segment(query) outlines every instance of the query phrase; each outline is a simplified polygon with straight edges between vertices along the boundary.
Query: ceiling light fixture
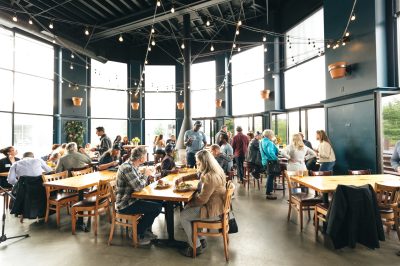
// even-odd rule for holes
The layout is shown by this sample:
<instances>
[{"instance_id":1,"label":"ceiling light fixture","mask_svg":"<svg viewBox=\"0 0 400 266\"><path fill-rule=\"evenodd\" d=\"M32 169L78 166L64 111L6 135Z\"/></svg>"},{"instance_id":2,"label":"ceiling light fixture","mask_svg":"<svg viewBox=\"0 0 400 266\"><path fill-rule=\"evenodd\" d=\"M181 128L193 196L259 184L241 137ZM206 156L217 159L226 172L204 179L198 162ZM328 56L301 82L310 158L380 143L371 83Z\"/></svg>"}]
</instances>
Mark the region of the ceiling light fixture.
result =
<instances>
[{"instance_id":1,"label":"ceiling light fixture","mask_svg":"<svg viewBox=\"0 0 400 266\"><path fill-rule=\"evenodd\" d=\"M181 48L181 49L185 49L184 41L183 43L182 41Z\"/></svg>"},{"instance_id":2,"label":"ceiling light fixture","mask_svg":"<svg viewBox=\"0 0 400 266\"><path fill-rule=\"evenodd\" d=\"M345 36L348 37L349 37L350 33L348 32L346 32Z\"/></svg>"},{"instance_id":3,"label":"ceiling light fixture","mask_svg":"<svg viewBox=\"0 0 400 266\"><path fill-rule=\"evenodd\" d=\"M154 34L155 32L155 30L152 26L151 33Z\"/></svg>"},{"instance_id":4,"label":"ceiling light fixture","mask_svg":"<svg viewBox=\"0 0 400 266\"><path fill-rule=\"evenodd\" d=\"M90 33L88 27L86 27L84 32L87 37Z\"/></svg>"},{"instance_id":5,"label":"ceiling light fixture","mask_svg":"<svg viewBox=\"0 0 400 266\"><path fill-rule=\"evenodd\" d=\"M49 28L51 29L55 28L54 27L52 20L49 24Z\"/></svg>"},{"instance_id":6,"label":"ceiling light fixture","mask_svg":"<svg viewBox=\"0 0 400 266\"><path fill-rule=\"evenodd\" d=\"M242 25L242 21L240 19L238 22L238 26L241 26Z\"/></svg>"},{"instance_id":7,"label":"ceiling light fixture","mask_svg":"<svg viewBox=\"0 0 400 266\"><path fill-rule=\"evenodd\" d=\"M120 34L119 39L118 37L119 42L123 42L124 40L122 34Z\"/></svg>"},{"instance_id":8,"label":"ceiling light fixture","mask_svg":"<svg viewBox=\"0 0 400 266\"><path fill-rule=\"evenodd\" d=\"M157 0L157 3L156 3L159 8L161 5L161 1L159 0Z\"/></svg>"},{"instance_id":9,"label":"ceiling light fixture","mask_svg":"<svg viewBox=\"0 0 400 266\"><path fill-rule=\"evenodd\" d=\"M33 25L33 21L32 18L29 18L28 23L31 25Z\"/></svg>"},{"instance_id":10,"label":"ceiling light fixture","mask_svg":"<svg viewBox=\"0 0 400 266\"><path fill-rule=\"evenodd\" d=\"M16 14L15 12L12 18L13 21L16 22L18 21L18 19Z\"/></svg>"},{"instance_id":11,"label":"ceiling light fixture","mask_svg":"<svg viewBox=\"0 0 400 266\"><path fill-rule=\"evenodd\" d=\"M206 25L206 26L210 26L210 24L211 24L209 20L207 18Z\"/></svg>"},{"instance_id":12,"label":"ceiling light fixture","mask_svg":"<svg viewBox=\"0 0 400 266\"><path fill-rule=\"evenodd\" d=\"M210 51L214 51L214 47L211 43Z\"/></svg>"},{"instance_id":13,"label":"ceiling light fixture","mask_svg":"<svg viewBox=\"0 0 400 266\"><path fill-rule=\"evenodd\" d=\"M151 43L153 47L154 46L156 45L156 44L155 40L153 39Z\"/></svg>"},{"instance_id":14,"label":"ceiling light fixture","mask_svg":"<svg viewBox=\"0 0 400 266\"><path fill-rule=\"evenodd\" d=\"M265 37L264 35L262 41L265 42L267 41L266 35Z\"/></svg>"},{"instance_id":15,"label":"ceiling light fixture","mask_svg":"<svg viewBox=\"0 0 400 266\"><path fill-rule=\"evenodd\" d=\"M174 13L175 11L174 6L172 6L171 9L171 13Z\"/></svg>"}]
</instances>

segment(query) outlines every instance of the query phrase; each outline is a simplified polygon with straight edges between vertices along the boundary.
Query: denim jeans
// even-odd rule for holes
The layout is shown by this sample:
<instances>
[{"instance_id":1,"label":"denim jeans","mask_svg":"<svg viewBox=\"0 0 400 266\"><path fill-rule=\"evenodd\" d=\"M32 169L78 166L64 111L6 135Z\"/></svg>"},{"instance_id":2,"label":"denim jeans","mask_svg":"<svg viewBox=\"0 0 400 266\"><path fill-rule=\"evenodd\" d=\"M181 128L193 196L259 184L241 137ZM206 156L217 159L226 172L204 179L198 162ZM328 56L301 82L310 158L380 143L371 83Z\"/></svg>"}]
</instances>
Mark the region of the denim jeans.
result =
<instances>
[{"instance_id":1,"label":"denim jeans","mask_svg":"<svg viewBox=\"0 0 400 266\"><path fill-rule=\"evenodd\" d=\"M188 152L186 155L186 161L189 168L192 168L196 166L196 162L195 153Z\"/></svg>"},{"instance_id":2,"label":"denim jeans","mask_svg":"<svg viewBox=\"0 0 400 266\"><path fill-rule=\"evenodd\" d=\"M266 187L266 194L269 194L273 192L274 177L276 177L272 174L268 174L267 178Z\"/></svg>"},{"instance_id":3,"label":"denim jeans","mask_svg":"<svg viewBox=\"0 0 400 266\"><path fill-rule=\"evenodd\" d=\"M245 160L244 156L238 156L240 157L235 157L235 159L237 167L237 174L241 182L242 180L243 182L244 171L243 166L244 158Z\"/></svg>"},{"instance_id":4,"label":"denim jeans","mask_svg":"<svg viewBox=\"0 0 400 266\"><path fill-rule=\"evenodd\" d=\"M143 215L139 221L138 225L137 230L138 235L143 235L146 229L151 227L156 217L160 214L162 206L162 204L158 202L147 201L143 200L137 200L136 202L122 210L118 211L119 213L124 214L143 214Z\"/></svg>"},{"instance_id":5,"label":"denim jeans","mask_svg":"<svg viewBox=\"0 0 400 266\"><path fill-rule=\"evenodd\" d=\"M331 162L320 162L320 166L319 171L333 171L333 168L335 164L335 161Z\"/></svg>"}]
</instances>

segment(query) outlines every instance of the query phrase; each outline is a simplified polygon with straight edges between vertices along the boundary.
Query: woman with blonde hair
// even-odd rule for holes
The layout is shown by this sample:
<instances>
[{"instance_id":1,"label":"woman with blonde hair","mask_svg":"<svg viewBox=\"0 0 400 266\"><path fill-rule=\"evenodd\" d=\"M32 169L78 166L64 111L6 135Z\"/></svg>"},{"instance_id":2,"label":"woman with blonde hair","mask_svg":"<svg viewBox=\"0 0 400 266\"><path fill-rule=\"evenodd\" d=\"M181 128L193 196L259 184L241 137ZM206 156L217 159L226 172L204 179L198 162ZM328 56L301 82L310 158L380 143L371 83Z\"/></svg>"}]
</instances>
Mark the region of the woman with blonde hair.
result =
<instances>
[{"instance_id":1,"label":"woman with blonde hair","mask_svg":"<svg viewBox=\"0 0 400 266\"><path fill-rule=\"evenodd\" d=\"M218 220L224 209L224 203L226 188L226 177L223 170L210 152L203 150L196 152L196 162L201 181L201 191L193 197L193 198L185 207L181 214L180 220L188 239L188 247L182 250L181 253L191 258L195 247L197 254L201 254L207 245L206 241L204 237L198 238L197 243L192 243L192 221L198 220L209 221ZM186 180L197 179L196 174L190 177L180 178L176 181L176 185Z\"/></svg>"},{"instance_id":2,"label":"woman with blonde hair","mask_svg":"<svg viewBox=\"0 0 400 266\"><path fill-rule=\"evenodd\" d=\"M330 141L324 130L317 130L316 134L316 138L320 143L318 147L317 153L319 157L320 166L319 171L332 171L336 161L335 154Z\"/></svg>"},{"instance_id":3,"label":"woman with blonde hair","mask_svg":"<svg viewBox=\"0 0 400 266\"><path fill-rule=\"evenodd\" d=\"M300 134L294 134L292 138L292 140L291 144L284 149L282 153L282 155L288 159L288 163L287 168L288 171L306 171L307 169L306 164L305 166L305 161L310 159L314 157L316 157L316 153L305 145Z\"/></svg>"}]
</instances>

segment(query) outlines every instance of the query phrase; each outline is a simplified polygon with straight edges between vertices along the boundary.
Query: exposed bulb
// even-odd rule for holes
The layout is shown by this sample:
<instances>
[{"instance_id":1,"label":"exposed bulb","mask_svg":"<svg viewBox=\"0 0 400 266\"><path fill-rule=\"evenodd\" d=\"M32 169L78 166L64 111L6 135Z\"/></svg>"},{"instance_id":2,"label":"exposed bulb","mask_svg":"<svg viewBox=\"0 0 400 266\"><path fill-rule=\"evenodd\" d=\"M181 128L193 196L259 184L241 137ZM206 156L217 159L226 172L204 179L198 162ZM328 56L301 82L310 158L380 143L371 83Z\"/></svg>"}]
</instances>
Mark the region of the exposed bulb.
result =
<instances>
[{"instance_id":1,"label":"exposed bulb","mask_svg":"<svg viewBox=\"0 0 400 266\"><path fill-rule=\"evenodd\" d=\"M28 22L31 26L33 23L33 22L31 18L29 18Z\"/></svg>"},{"instance_id":2,"label":"exposed bulb","mask_svg":"<svg viewBox=\"0 0 400 266\"><path fill-rule=\"evenodd\" d=\"M88 28L85 28L85 32L84 32L87 37L90 33Z\"/></svg>"},{"instance_id":3,"label":"exposed bulb","mask_svg":"<svg viewBox=\"0 0 400 266\"><path fill-rule=\"evenodd\" d=\"M349 37L350 33L348 32L346 32L345 36L348 37Z\"/></svg>"},{"instance_id":4,"label":"exposed bulb","mask_svg":"<svg viewBox=\"0 0 400 266\"><path fill-rule=\"evenodd\" d=\"M344 42L342 42L342 46L345 46L347 44Z\"/></svg>"},{"instance_id":5,"label":"exposed bulb","mask_svg":"<svg viewBox=\"0 0 400 266\"><path fill-rule=\"evenodd\" d=\"M147 64L148 64L148 61L146 59L144 63Z\"/></svg>"},{"instance_id":6,"label":"exposed bulb","mask_svg":"<svg viewBox=\"0 0 400 266\"><path fill-rule=\"evenodd\" d=\"M122 34L121 34L118 39L120 41L118 42L123 42L124 40Z\"/></svg>"},{"instance_id":7,"label":"exposed bulb","mask_svg":"<svg viewBox=\"0 0 400 266\"><path fill-rule=\"evenodd\" d=\"M174 6L172 6L171 11L171 13L174 13L175 11Z\"/></svg>"},{"instance_id":8,"label":"exposed bulb","mask_svg":"<svg viewBox=\"0 0 400 266\"><path fill-rule=\"evenodd\" d=\"M86 69L89 69L89 67L90 66L86 65Z\"/></svg>"},{"instance_id":9,"label":"exposed bulb","mask_svg":"<svg viewBox=\"0 0 400 266\"><path fill-rule=\"evenodd\" d=\"M55 28L54 27L53 22L50 22L49 27L51 29Z\"/></svg>"},{"instance_id":10,"label":"exposed bulb","mask_svg":"<svg viewBox=\"0 0 400 266\"><path fill-rule=\"evenodd\" d=\"M155 33L155 29L153 27L151 30L152 35L153 34Z\"/></svg>"},{"instance_id":11,"label":"exposed bulb","mask_svg":"<svg viewBox=\"0 0 400 266\"><path fill-rule=\"evenodd\" d=\"M240 19L238 22L238 26L241 26L242 25L242 21Z\"/></svg>"},{"instance_id":12,"label":"exposed bulb","mask_svg":"<svg viewBox=\"0 0 400 266\"><path fill-rule=\"evenodd\" d=\"M73 64L71 62L70 67L70 69L73 70L74 68Z\"/></svg>"},{"instance_id":13,"label":"exposed bulb","mask_svg":"<svg viewBox=\"0 0 400 266\"><path fill-rule=\"evenodd\" d=\"M328 50L331 46L330 44L327 44L327 45Z\"/></svg>"},{"instance_id":14,"label":"exposed bulb","mask_svg":"<svg viewBox=\"0 0 400 266\"><path fill-rule=\"evenodd\" d=\"M157 0L157 6L160 7L161 5L161 1L159 0Z\"/></svg>"},{"instance_id":15,"label":"exposed bulb","mask_svg":"<svg viewBox=\"0 0 400 266\"><path fill-rule=\"evenodd\" d=\"M265 52L269 51L268 50L265 46L264 51Z\"/></svg>"},{"instance_id":16,"label":"exposed bulb","mask_svg":"<svg viewBox=\"0 0 400 266\"><path fill-rule=\"evenodd\" d=\"M236 44L234 42L233 44L233 48L236 48Z\"/></svg>"},{"instance_id":17,"label":"exposed bulb","mask_svg":"<svg viewBox=\"0 0 400 266\"><path fill-rule=\"evenodd\" d=\"M211 44L210 51L214 51L214 46L212 45Z\"/></svg>"},{"instance_id":18,"label":"exposed bulb","mask_svg":"<svg viewBox=\"0 0 400 266\"><path fill-rule=\"evenodd\" d=\"M185 49L185 46L183 42L181 45L181 49Z\"/></svg>"},{"instance_id":19,"label":"exposed bulb","mask_svg":"<svg viewBox=\"0 0 400 266\"><path fill-rule=\"evenodd\" d=\"M353 12L353 15L351 17L351 21L354 21L356 18L356 16Z\"/></svg>"},{"instance_id":20,"label":"exposed bulb","mask_svg":"<svg viewBox=\"0 0 400 266\"><path fill-rule=\"evenodd\" d=\"M238 50L239 53L241 50L241 48L239 46L237 50Z\"/></svg>"},{"instance_id":21,"label":"exposed bulb","mask_svg":"<svg viewBox=\"0 0 400 266\"><path fill-rule=\"evenodd\" d=\"M262 41L265 42L266 42L267 39L266 36L263 36L263 37Z\"/></svg>"},{"instance_id":22,"label":"exposed bulb","mask_svg":"<svg viewBox=\"0 0 400 266\"><path fill-rule=\"evenodd\" d=\"M211 24L209 20L206 21L206 26L210 26L210 24Z\"/></svg>"},{"instance_id":23,"label":"exposed bulb","mask_svg":"<svg viewBox=\"0 0 400 266\"><path fill-rule=\"evenodd\" d=\"M149 45L148 50L149 51L151 51L151 47Z\"/></svg>"},{"instance_id":24,"label":"exposed bulb","mask_svg":"<svg viewBox=\"0 0 400 266\"><path fill-rule=\"evenodd\" d=\"M153 47L154 45L155 47L155 43L156 45L154 38L151 43Z\"/></svg>"},{"instance_id":25,"label":"exposed bulb","mask_svg":"<svg viewBox=\"0 0 400 266\"><path fill-rule=\"evenodd\" d=\"M236 35L239 35L240 31L239 33L239 30L236 30Z\"/></svg>"},{"instance_id":26,"label":"exposed bulb","mask_svg":"<svg viewBox=\"0 0 400 266\"><path fill-rule=\"evenodd\" d=\"M17 15L15 13L12 18L13 21L16 22L18 21Z\"/></svg>"},{"instance_id":27,"label":"exposed bulb","mask_svg":"<svg viewBox=\"0 0 400 266\"><path fill-rule=\"evenodd\" d=\"M73 59L74 58L74 54L72 52L71 54L71 58Z\"/></svg>"}]
</instances>

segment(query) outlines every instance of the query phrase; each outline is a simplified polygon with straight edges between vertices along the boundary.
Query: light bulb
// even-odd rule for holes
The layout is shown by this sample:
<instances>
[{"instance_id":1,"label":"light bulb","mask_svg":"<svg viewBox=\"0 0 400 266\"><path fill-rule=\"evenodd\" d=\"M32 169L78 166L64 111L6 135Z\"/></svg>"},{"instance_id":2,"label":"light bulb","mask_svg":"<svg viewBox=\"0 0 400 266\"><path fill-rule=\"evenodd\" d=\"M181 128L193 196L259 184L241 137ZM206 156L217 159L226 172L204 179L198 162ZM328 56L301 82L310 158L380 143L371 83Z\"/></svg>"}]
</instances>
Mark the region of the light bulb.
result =
<instances>
[{"instance_id":1,"label":"light bulb","mask_svg":"<svg viewBox=\"0 0 400 266\"><path fill-rule=\"evenodd\" d=\"M152 34L156 33L155 32L154 28L152 28L151 31Z\"/></svg>"},{"instance_id":2,"label":"light bulb","mask_svg":"<svg viewBox=\"0 0 400 266\"><path fill-rule=\"evenodd\" d=\"M155 45L156 44L154 38L151 43L154 47Z\"/></svg>"},{"instance_id":3,"label":"light bulb","mask_svg":"<svg viewBox=\"0 0 400 266\"><path fill-rule=\"evenodd\" d=\"M267 52L269 50L266 48L264 48L264 52Z\"/></svg>"},{"instance_id":4,"label":"light bulb","mask_svg":"<svg viewBox=\"0 0 400 266\"><path fill-rule=\"evenodd\" d=\"M236 44L234 42L233 44L233 48L236 48Z\"/></svg>"},{"instance_id":5,"label":"light bulb","mask_svg":"<svg viewBox=\"0 0 400 266\"><path fill-rule=\"evenodd\" d=\"M351 21L354 21L356 19L356 15L354 13L351 17Z\"/></svg>"},{"instance_id":6,"label":"light bulb","mask_svg":"<svg viewBox=\"0 0 400 266\"><path fill-rule=\"evenodd\" d=\"M84 30L85 35L87 35L87 37L90 33L88 28L85 28L85 32Z\"/></svg>"},{"instance_id":7,"label":"light bulb","mask_svg":"<svg viewBox=\"0 0 400 266\"><path fill-rule=\"evenodd\" d=\"M331 46L330 44L327 44L327 45L328 50Z\"/></svg>"},{"instance_id":8,"label":"light bulb","mask_svg":"<svg viewBox=\"0 0 400 266\"><path fill-rule=\"evenodd\" d=\"M70 69L73 70L74 68L73 64L71 62L70 67Z\"/></svg>"},{"instance_id":9,"label":"light bulb","mask_svg":"<svg viewBox=\"0 0 400 266\"><path fill-rule=\"evenodd\" d=\"M351 34L349 32L346 32L345 36L347 37Z\"/></svg>"},{"instance_id":10,"label":"light bulb","mask_svg":"<svg viewBox=\"0 0 400 266\"><path fill-rule=\"evenodd\" d=\"M148 50L149 51L151 51L151 47L149 45Z\"/></svg>"},{"instance_id":11,"label":"light bulb","mask_svg":"<svg viewBox=\"0 0 400 266\"><path fill-rule=\"evenodd\" d=\"M174 6L172 6L171 11L171 13L174 13L175 11Z\"/></svg>"},{"instance_id":12,"label":"light bulb","mask_svg":"<svg viewBox=\"0 0 400 266\"><path fill-rule=\"evenodd\" d=\"M263 36L263 37L262 41L265 42L266 42L267 39L266 36Z\"/></svg>"},{"instance_id":13,"label":"light bulb","mask_svg":"<svg viewBox=\"0 0 400 266\"><path fill-rule=\"evenodd\" d=\"M185 49L185 46L183 42L181 45L181 49Z\"/></svg>"},{"instance_id":14,"label":"light bulb","mask_svg":"<svg viewBox=\"0 0 400 266\"><path fill-rule=\"evenodd\" d=\"M144 63L147 64L148 64L148 61L146 59Z\"/></svg>"},{"instance_id":15,"label":"light bulb","mask_svg":"<svg viewBox=\"0 0 400 266\"><path fill-rule=\"evenodd\" d=\"M210 21L208 19L206 22L206 26L210 26Z\"/></svg>"},{"instance_id":16,"label":"light bulb","mask_svg":"<svg viewBox=\"0 0 400 266\"><path fill-rule=\"evenodd\" d=\"M33 22L31 18L29 18L28 22L31 26L33 23Z\"/></svg>"},{"instance_id":17,"label":"light bulb","mask_svg":"<svg viewBox=\"0 0 400 266\"><path fill-rule=\"evenodd\" d=\"M74 58L74 54L72 52L71 54L71 58Z\"/></svg>"},{"instance_id":18,"label":"light bulb","mask_svg":"<svg viewBox=\"0 0 400 266\"><path fill-rule=\"evenodd\" d=\"M56 42L56 40L54 38L52 42L53 42L54 45Z\"/></svg>"},{"instance_id":19,"label":"light bulb","mask_svg":"<svg viewBox=\"0 0 400 266\"><path fill-rule=\"evenodd\" d=\"M120 35L118 39L120 41L118 42L123 42L124 40L122 35Z\"/></svg>"},{"instance_id":20,"label":"light bulb","mask_svg":"<svg viewBox=\"0 0 400 266\"><path fill-rule=\"evenodd\" d=\"M342 46L345 46L347 44L344 42L342 42Z\"/></svg>"},{"instance_id":21,"label":"light bulb","mask_svg":"<svg viewBox=\"0 0 400 266\"><path fill-rule=\"evenodd\" d=\"M271 70L269 66L267 70L268 71L270 71Z\"/></svg>"},{"instance_id":22,"label":"light bulb","mask_svg":"<svg viewBox=\"0 0 400 266\"><path fill-rule=\"evenodd\" d=\"M51 29L53 29L54 28L53 23L54 22L50 22L49 27Z\"/></svg>"},{"instance_id":23,"label":"light bulb","mask_svg":"<svg viewBox=\"0 0 400 266\"><path fill-rule=\"evenodd\" d=\"M15 13L14 16L12 18L13 21L16 22L18 21L18 19Z\"/></svg>"},{"instance_id":24,"label":"light bulb","mask_svg":"<svg viewBox=\"0 0 400 266\"><path fill-rule=\"evenodd\" d=\"M211 45L210 50L213 51L214 51L214 47L215 46Z\"/></svg>"},{"instance_id":25,"label":"light bulb","mask_svg":"<svg viewBox=\"0 0 400 266\"><path fill-rule=\"evenodd\" d=\"M237 50L238 50L239 53L241 50L241 48L239 46Z\"/></svg>"},{"instance_id":26,"label":"light bulb","mask_svg":"<svg viewBox=\"0 0 400 266\"><path fill-rule=\"evenodd\" d=\"M240 19L238 22L238 26L241 26L242 25L242 21Z\"/></svg>"},{"instance_id":27,"label":"light bulb","mask_svg":"<svg viewBox=\"0 0 400 266\"><path fill-rule=\"evenodd\" d=\"M160 7L161 5L161 1L159 0L157 0L157 6Z\"/></svg>"},{"instance_id":28,"label":"light bulb","mask_svg":"<svg viewBox=\"0 0 400 266\"><path fill-rule=\"evenodd\" d=\"M89 67L90 66L86 65L86 69L89 69Z\"/></svg>"},{"instance_id":29,"label":"light bulb","mask_svg":"<svg viewBox=\"0 0 400 266\"><path fill-rule=\"evenodd\" d=\"M239 30L236 30L236 35L239 35L240 31L239 33Z\"/></svg>"}]
</instances>

